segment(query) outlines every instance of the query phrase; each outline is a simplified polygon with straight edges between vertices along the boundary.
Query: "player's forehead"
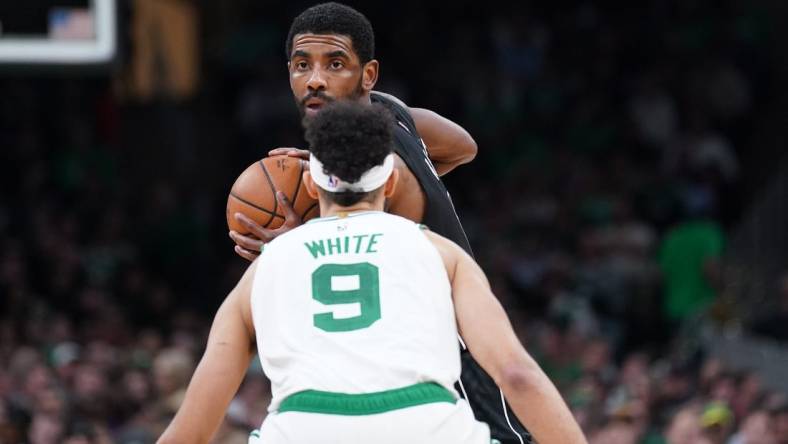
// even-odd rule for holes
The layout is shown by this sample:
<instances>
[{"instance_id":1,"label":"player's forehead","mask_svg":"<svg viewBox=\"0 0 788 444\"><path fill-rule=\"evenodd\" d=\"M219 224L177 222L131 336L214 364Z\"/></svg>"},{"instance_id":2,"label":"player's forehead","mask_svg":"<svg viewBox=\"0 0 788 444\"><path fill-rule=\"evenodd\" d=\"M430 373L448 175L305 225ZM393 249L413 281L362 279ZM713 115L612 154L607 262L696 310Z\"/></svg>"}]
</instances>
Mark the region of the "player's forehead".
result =
<instances>
[{"instance_id":1,"label":"player's forehead","mask_svg":"<svg viewBox=\"0 0 788 444\"><path fill-rule=\"evenodd\" d=\"M340 34L324 34L305 33L294 35L293 40L292 53L290 54L291 58L297 54L302 55L307 55L310 57L321 57L341 51L349 57L356 57L351 37Z\"/></svg>"}]
</instances>

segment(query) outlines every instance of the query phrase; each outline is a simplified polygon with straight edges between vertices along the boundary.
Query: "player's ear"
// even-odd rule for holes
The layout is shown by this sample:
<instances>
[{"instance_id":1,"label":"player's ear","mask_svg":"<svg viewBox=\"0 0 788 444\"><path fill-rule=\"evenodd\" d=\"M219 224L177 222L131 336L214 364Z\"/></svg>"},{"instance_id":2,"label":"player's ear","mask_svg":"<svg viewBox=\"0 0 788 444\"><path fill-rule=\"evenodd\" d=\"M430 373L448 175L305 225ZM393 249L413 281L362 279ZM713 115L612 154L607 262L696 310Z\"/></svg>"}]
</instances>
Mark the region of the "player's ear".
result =
<instances>
[{"instance_id":1,"label":"player's ear","mask_svg":"<svg viewBox=\"0 0 788 444\"><path fill-rule=\"evenodd\" d=\"M399 177L399 171L396 169L394 169L384 185L384 195L387 199L393 195L397 185Z\"/></svg>"},{"instance_id":2,"label":"player's ear","mask_svg":"<svg viewBox=\"0 0 788 444\"><path fill-rule=\"evenodd\" d=\"M303 182L306 188L306 190L309 196L317 200L319 196L318 194L317 187L314 181L311 176L311 173L308 171L304 171L302 177Z\"/></svg>"},{"instance_id":3,"label":"player's ear","mask_svg":"<svg viewBox=\"0 0 788 444\"><path fill-rule=\"evenodd\" d=\"M371 91L374 87L378 79L379 71L379 62L373 59L368 62L363 66L362 77L362 86L363 90L367 92Z\"/></svg>"}]
</instances>

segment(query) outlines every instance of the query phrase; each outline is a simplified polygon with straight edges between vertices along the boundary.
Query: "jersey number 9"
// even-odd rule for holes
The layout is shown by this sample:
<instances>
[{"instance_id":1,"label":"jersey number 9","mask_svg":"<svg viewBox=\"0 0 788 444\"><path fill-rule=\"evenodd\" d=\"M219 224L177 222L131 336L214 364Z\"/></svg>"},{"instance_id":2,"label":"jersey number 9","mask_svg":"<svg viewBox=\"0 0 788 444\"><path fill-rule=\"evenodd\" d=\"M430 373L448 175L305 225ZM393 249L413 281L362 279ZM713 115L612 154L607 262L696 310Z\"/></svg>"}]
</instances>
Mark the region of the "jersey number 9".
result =
<instances>
[{"instance_id":1,"label":"jersey number 9","mask_svg":"<svg viewBox=\"0 0 788 444\"><path fill-rule=\"evenodd\" d=\"M315 314L313 320L315 327L328 332L344 332L367 328L381 317L380 309L379 274L378 267L368 262L352 264L323 264L312 273L312 298L324 304L329 305L358 303L360 307L360 315L344 318L336 318L333 312ZM339 284L341 278L348 278L343 286Z\"/></svg>"}]
</instances>

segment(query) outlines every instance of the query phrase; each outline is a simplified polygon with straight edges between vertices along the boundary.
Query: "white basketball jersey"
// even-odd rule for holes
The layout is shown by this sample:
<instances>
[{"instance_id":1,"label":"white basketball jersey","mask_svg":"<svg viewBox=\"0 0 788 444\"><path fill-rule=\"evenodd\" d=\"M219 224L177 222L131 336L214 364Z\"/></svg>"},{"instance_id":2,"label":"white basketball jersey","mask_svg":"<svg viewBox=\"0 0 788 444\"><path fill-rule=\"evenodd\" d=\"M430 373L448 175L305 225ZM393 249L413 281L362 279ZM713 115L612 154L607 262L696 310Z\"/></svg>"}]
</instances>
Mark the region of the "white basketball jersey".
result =
<instances>
[{"instance_id":1,"label":"white basketball jersey","mask_svg":"<svg viewBox=\"0 0 788 444\"><path fill-rule=\"evenodd\" d=\"M303 389L355 394L388 390L422 382L434 381L454 392L453 384L460 377L460 361L456 325L449 280L439 253L415 222L382 212L361 212L347 216L315 219L279 237L266 246L258 261L251 299L252 313L262 367L272 383L273 398L268 411L275 411L284 398Z\"/></svg>"}]
</instances>

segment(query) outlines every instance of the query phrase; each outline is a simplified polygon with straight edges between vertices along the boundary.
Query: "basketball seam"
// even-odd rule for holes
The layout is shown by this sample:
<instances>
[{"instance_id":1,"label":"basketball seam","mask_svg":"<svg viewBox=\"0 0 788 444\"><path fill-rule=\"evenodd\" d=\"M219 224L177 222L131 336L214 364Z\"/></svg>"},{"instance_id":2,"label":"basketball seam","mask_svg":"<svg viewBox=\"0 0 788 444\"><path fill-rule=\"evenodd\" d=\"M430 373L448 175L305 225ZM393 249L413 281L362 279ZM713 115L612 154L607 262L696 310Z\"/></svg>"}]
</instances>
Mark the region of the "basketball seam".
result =
<instances>
[{"instance_id":1,"label":"basketball seam","mask_svg":"<svg viewBox=\"0 0 788 444\"><path fill-rule=\"evenodd\" d=\"M304 212L301 216L302 221L304 217L314 208L319 204L317 203L315 203L312 205L306 210Z\"/></svg>"},{"instance_id":2,"label":"basketball seam","mask_svg":"<svg viewBox=\"0 0 788 444\"><path fill-rule=\"evenodd\" d=\"M259 163L262 169L269 184L271 190L274 196L274 205L273 212L270 213L271 217L262 227L267 227L273 220L277 210L278 204L276 193L276 189L268 171L262 159L257 163Z\"/></svg>"},{"instance_id":3,"label":"basketball seam","mask_svg":"<svg viewBox=\"0 0 788 444\"><path fill-rule=\"evenodd\" d=\"M269 215L276 216L275 214L270 211L255 204L244 199L232 192L229 194L234 198L245 204L250 206Z\"/></svg>"}]
</instances>

